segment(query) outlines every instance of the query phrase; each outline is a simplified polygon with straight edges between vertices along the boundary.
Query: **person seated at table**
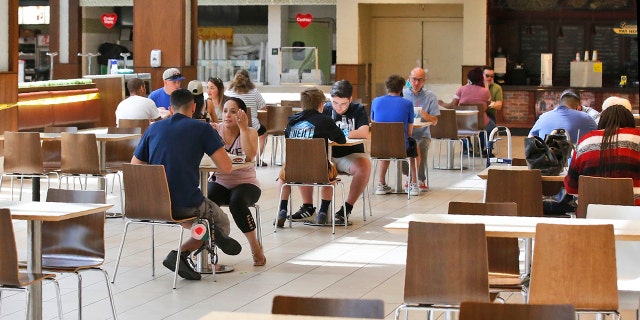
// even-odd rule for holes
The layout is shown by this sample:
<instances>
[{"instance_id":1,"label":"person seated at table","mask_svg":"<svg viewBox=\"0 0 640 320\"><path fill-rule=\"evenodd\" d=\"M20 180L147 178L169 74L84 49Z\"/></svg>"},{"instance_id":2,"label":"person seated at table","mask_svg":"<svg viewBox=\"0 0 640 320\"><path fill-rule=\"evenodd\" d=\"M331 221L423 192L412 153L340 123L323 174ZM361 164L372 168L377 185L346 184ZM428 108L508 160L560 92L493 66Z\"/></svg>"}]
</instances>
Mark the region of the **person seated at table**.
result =
<instances>
[{"instance_id":1,"label":"person seated at table","mask_svg":"<svg viewBox=\"0 0 640 320\"><path fill-rule=\"evenodd\" d=\"M405 79L398 75L391 75L385 80L385 84L387 91L387 95L374 98L371 109L371 118L372 122L400 122L404 123L405 145L407 149L407 156L410 158L411 174L409 178L409 194L415 196L420 195L420 190L417 182L416 169L416 157L418 156L417 143L415 139L411 137L413 129L413 120L415 116L412 102L402 97L402 91L405 83ZM386 173L388 169L390 161L389 160L380 161L380 168L377 187L375 193L378 194L387 194L391 192L391 188L386 183Z\"/></svg>"},{"instance_id":2,"label":"person seated at table","mask_svg":"<svg viewBox=\"0 0 640 320\"><path fill-rule=\"evenodd\" d=\"M170 116L169 108L170 106L170 96L172 92L180 88L181 81L185 79L182 75L179 69L175 68L167 68L163 73L163 87L160 88L153 91L149 94L149 99L153 100L160 113L163 118Z\"/></svg>"},{"instance_id":3,"label":"person seated at table","mask_svg":"<svg viewBox=\"0 0 640 320\"><path fill-rule=\"evenodd\" d=\"M259 200L261 193L260 185L256 177L255 165L243 168L234 170L229 173L215 173L215 180L210 180L208 184L208 198L218 205L228 205L232 216L237 226L244 234L250 245L255 266L265 266L266 258L256 235L256 224L248 207L254 204ZM240 98L231 97L224 103L221 122L213 125L216 130L221 137L224 144L224 149L230 154L246 157L246 159L252 159L256 156L258 142L256 130L248 126L249 120L246 113L247 108L244 102Z\"/></svg>"},{"instance_id":4,"label":"person seated at table","mask_svg":"<svg viewBox=\"0 0 640 320\"><path fill-rule=\"evenodd\" d=\"M325 96L323 92L316 88L308 88L301 92L300 96L302 111L291 116L284 133L286 138L304 139L319 138L324 138L326 143L328 139L340 143L346 143L346 138L343 132L336 124L332 118L321 113L324 109ZM314 221L314 215L316 215L316 209L313 205L312 191L313 187L300 187L303 204L300 209L290 217L292 221ZM278 180L278 190L282 190L281 198L277 220L276 222L278 227L283 227L288 215L287 209L288 205L288 199L291 191L288 186L283 189L281 188L286 181L286 164L283 164ZM332 189L329 187L323 187L321 193L321 203L319 211L315 219L315 224L325 224L327 221L327 213L332 197ZM332 180L337 177L337 170L334 164L328 161L329 166L329 179ZM304 161L304 155L300 155L299 161ZM292 161L295 159L288 159Z\"/></svg>"},{"instance_id":5,"label":"person seated at table","mask_svg":"<svg viewBox=\"0 0 640 320\"><path fill-rule=\"evenodd\" d=\"M448 108L452 108L461 104L481 104L483 107L484 132L490 133L496 126L495 122L487 115L487 109L491 99L490 91L485 86L483 72L481 68L474 68L468 72L467 76L468 80L467 84L460 87L455 94L452 101L450 103L446 103L441 100L438 100L439 105ZM486 155L484 135L480 135L480 144L484 155ZM493 157L493 155L489 155L489 157Z\"/></svg>"},{"instance_id":6,"label":"person seated at table","mask_svg":"<svg viewBox=\"0 0 640 320\"><path fill-rule=\"evenodd\" d=\"M640 129L635 127L635 121L631 111L621 104L608 107L602 112L597 129L589 132L581 137L571 161L564 183L565 188L568 193L578 195L578 183L580 175L617 178L632 178L634 187L640 187ZM640 206L640 198L636 198L635 204Z\"/></svg>"},{"instance_id":7,"label":"person seated at table","mask_svg":"<svg viewBox=\"0 0 640 320\"><path fill-rule=\"evenodd\" d=\"M160 114L153 101L146 97L146 87L143 81L137 78L133 78L127 82L127 89L129 90L130 96L119 103L115 111L116 119L116 125L119 126L119 119L140 119L153 121L160 120L161 118Z\"/></svg>"},{"instance_id":8,"label":"person seated at table","mask_svg":"<svg viewBox=\"0 0 640 320\"><path fill-rule=\"evenodd\" d=\"M579 135L584 135L597 128L597 124L587 113L576 110L580 104L580 96L569 88L561 93L560 100L560 104L551 111L543 113L538 119L530 131L529 137L537 136L543 139L553 131L560 128L564 129L569 133L572 144L578 143Z\"/></svg>"},{"instance_id":9,"label":"person seated at table","mask_svg":"<svg viewBox=\"0 0 640 320\"><path fill-rule=\"evenodd\" d=\"M332 156L331 161L335 164L338 171L350 174L352 178L347 198L345 202L345 208L341 208L334 214L335 224L344 224L344 211L349 216L355 203L364 190L369 180L371 166L369 156L364 149L364 143L352 146L336 146L332 147ZM343 116L347 120L349 129L348 138L355 139L367 139L369 135L369 120L363 104L352 102L352 86L350 82L346 80L340 80L333 85L330 92L331 100L324 105L323 114L330 116L335 121L342 121Z\"/></svg>"},{"instance_id":10,"label":"person seated at table","mask_svg":"<svg viewBox=\"0 0 640 320\"><path fill-rule=\"evenodd\" d=\"M231 255L238 255L242 248L238 242L229 236L230 224L227 215L213 202L204 196L199 188L199 166L204 153L211 158L220 172L227 173L231 172L232 164L221 138L211 125L191 118L195 107L192 93L185 89L177 89L171 93L170 111L172 116L147 128L131 160L131 164L147 164L164 165L170 194L172 208L172 216L176 219L194 218L201 216L207 219L213 230L215 244L225 253ZM200 248L204 245L203 241L189 237L182 245L179 253L173 249L164 260L163 265L174 272L176 259L180 258L178 273L182 278L190 280L201 280L201 275L193 269L193 263L189 257L191 252ZM181 225L185 228L190 229L194 222L189 222Z\"/></svg>"},{"instance_id":11,"label":"person seated at table","mask_svg":"<svg viewBox=\"0 0 640 320\"><path fill-rule=\"evenodd\" d=\"M198 80L193 80L188 83L187 89L192 93L194 97L194 101L196 105L196 109L192 117L195 119L205 120L205 122L213 122L210 115L207 110L205 101L203 92L204 94L202 83Z\"/></svg>"},{"instance_id":12,"label":"person seated at table","mask_svg":"<svg viewBox=\"0 0 640 320\"><path fill-rule=\"evenodd\" d=\"M222 120L222 109L225 101L227 97L224 94L224 84L220 78L215 77L209 77L206 90L208 96L205 102L206 108L212 119L212 122L218 122Z\"/></svg>"}]
</instances>

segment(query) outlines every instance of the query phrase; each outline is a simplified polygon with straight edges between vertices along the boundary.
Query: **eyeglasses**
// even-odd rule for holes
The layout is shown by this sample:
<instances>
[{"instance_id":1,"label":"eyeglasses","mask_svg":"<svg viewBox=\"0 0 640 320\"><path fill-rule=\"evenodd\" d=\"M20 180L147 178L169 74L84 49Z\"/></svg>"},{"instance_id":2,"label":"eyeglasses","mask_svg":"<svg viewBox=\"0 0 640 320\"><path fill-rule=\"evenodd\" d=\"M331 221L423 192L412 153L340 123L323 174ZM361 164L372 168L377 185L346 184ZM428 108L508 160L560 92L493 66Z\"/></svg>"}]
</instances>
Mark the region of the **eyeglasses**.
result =
<instances>
[{"instance_id":1,"label":"eyeglasses","mask_svg":"<svg viewBox=\"0 0 640 320\"><path fill-rule=\"evenodd\" d=\"M410 81L415 82L424 82L425 80L425 78L420 78L410 77Z\"/></svg>"},{"instance_id":2,"label":"eyeglasses","mask_svg":"<svg viewBox=\"0 0 640 320\"><path fill-rule=\"evenodd\" d=\"M494 74L485 74L484 76L488 78L494 78Z\"/></svg>"}]
</instances>

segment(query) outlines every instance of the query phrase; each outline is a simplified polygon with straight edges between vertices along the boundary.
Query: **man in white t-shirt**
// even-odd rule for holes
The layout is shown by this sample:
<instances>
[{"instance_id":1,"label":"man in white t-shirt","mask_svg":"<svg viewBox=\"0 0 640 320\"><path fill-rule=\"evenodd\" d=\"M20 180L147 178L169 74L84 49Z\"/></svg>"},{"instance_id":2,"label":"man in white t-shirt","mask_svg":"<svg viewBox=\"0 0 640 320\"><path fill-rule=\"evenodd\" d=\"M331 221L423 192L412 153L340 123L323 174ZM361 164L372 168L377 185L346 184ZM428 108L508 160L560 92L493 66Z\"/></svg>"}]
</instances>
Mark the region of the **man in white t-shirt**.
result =
<instances>
[{"instance_id":1,"label":"man in white t-shirt","mask_svg":"<svg viewBox=\"0 0 640 320\"><path fill-rule=\"evenodd\" d=\"M119 125L119 119L148 119L152 121L161 119L160 113L153 100L145 97L146 93L146 88L143 81L137 78L127 81L127 87L131 96L120 102L115 112L116 118L116 125Z\"/></svg>"}]
</instances>

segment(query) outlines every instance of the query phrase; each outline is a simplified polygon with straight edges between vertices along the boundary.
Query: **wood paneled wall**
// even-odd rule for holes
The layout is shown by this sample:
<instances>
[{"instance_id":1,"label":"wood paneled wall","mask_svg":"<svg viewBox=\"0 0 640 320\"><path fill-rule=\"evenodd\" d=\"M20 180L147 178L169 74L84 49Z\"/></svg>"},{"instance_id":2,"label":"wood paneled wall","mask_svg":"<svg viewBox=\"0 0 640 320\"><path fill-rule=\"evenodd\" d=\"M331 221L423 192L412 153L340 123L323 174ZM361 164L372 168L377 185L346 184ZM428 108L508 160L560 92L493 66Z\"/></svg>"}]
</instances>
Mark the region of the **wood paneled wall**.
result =
<instances>
[{"instance_id":1,"label":"wood paneled wall","mask_svg":"<svg viewBox=\"0 0 640 320\"><path fill-rule=\"evenodd\" d=\"M54 57L54 70L53 79L64 79L79 78L83 75L81 71L82 65L82 59L76 55L82 52L82 28L81 23L82 12L79 4L79 0L69 0L69 10L68 14L69 24L69 29L68 33L69 41L69 63L60 64L60 56ZM51 14L50 23L50 52L56 52L60 53L60 39L59 30L61 17L58 13L60 9L59 1L50 1L50 10Z\"/></svg>"}]
</instances>

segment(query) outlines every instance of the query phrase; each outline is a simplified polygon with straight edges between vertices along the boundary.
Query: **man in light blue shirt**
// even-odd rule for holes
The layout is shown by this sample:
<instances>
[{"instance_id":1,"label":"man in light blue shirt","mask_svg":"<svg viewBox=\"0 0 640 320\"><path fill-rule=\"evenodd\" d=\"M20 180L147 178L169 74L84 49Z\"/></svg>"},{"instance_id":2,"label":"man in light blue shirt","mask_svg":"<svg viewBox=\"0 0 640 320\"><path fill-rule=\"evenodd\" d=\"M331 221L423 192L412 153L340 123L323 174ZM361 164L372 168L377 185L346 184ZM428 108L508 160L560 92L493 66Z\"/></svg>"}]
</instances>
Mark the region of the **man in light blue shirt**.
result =
<instances>
[{"instance_id":1,"label":"man in light blue shirt","mask_svg":"<svg viewBox=\"0 0 640 320\"><path fill-rule=\"evenodd\" d=\"M577 110L580 105L580 96L572 90L568 89L563 91L560 97L560 104L554 110L543 113L536 122L530 132L528 137L538 136L543 139L555 129L563 128L569 133L572 143L576 144L579 139L579 137L593 130L597 129L597 124L588 114Z\"/></svg>"},{"instance_id":2,"label":"man in light blue shirt","mask_svg":"<svg viewBox=\"0 0 640 320\"><path fill-rule=\"evenodd\" d=\"M403 89L403 97L413 103L414 108L420 108L420 115L416 114L417 117L421 117L423 122L431 122L433 126L437 123L440 113L436 95L430 90L425 89L424 85L426 81L426 72L421 68L417 67L412 70L409 76L409 85ZM427 158L431 140L430 130L429 126L418 128L414 127L412 136L418 143L419 153L418 176L420 192L429 190L426 181ZM403 163L403 172L407 172L406 163Z\"/></svg>"}]
</instances>

